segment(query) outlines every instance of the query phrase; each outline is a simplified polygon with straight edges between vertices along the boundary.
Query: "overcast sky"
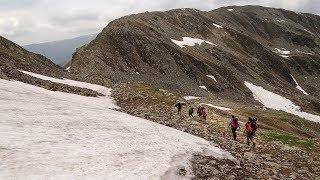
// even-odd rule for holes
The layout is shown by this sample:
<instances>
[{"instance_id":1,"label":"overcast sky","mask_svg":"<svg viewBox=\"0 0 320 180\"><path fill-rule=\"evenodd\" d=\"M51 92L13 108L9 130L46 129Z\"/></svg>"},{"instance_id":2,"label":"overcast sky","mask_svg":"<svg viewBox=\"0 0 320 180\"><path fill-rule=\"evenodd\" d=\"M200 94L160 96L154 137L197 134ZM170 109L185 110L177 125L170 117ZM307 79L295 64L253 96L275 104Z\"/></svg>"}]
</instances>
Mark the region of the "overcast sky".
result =
<instances>
[{"instance_id":1,"label":"overcast sky","mask_svg":"<svg viewBox=\"0 0 320 180\"><path fill-rule=\"evenodd\" d=\"M19 0L0 0L0 35L5 37L21 45L57 40L75 37L88 34L97 33L111 21L121 16L140 12L158 10L165 10L177 8L196 8L202 10L211 10L222 6L233 5L260 5L272 7L283 8L298 11L320 14L320 0L107 0Z\"/></svg>"}]
</instances>

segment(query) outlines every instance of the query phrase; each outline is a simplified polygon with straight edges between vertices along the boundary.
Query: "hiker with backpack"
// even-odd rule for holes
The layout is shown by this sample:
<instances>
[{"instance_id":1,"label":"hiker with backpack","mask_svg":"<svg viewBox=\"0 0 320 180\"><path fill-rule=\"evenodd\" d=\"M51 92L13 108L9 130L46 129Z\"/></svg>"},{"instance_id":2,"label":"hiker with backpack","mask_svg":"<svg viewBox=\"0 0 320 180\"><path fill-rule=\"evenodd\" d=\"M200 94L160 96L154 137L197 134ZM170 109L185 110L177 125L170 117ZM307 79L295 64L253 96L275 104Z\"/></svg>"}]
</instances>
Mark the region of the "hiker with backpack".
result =
<instances>
[{"instance_id":1,"label":"hiker with backpack","mask_svg":"<svg viewBox=\"0 0 320 180\"><path fill-rule=\"evenodd\" d=\"M197 109L197 113L199 117L201 117L203 112L203 108L200 104Z\"/></svg>"},{"instance_id":2,"label":"hiker with backpack","mask_svg":"<svg viewBox=\"0 0 320 180\"><path fill-rule=\"evenodd\" d=\"M182 105L182 103L181 102L177 102L175 105L175 107L176 107L178 111L178 115L181 115Z\"/></svg>"},{"instance_id":3,"label":"hiker with backpack","mask_svg":"<svg viewBox=\"0 0 320 180\"><path fill-rule=\"evenodd\" d=\"M205 110L205 108L203 108L202 111L202 117L205 121L206 120L207 114Z\"/></svg>"},{"instance_id":4,"label":"hiker with backpack","mask_svg":"<svg viewBox=\"0 0 320 180\"><path fill-rule=\"evenodd\" d=\"M228 127L231 127L231 129L233 136L233 140L237 141L235 140L237 140L237 136L236 132L239 127L240 130L239 122L238 124L238 119L236 118L235 117L233 114L229 122Z\"/></svg>"},{"instance_id":5,"label":"hiker with backpack","mask_svg":"<svg viewBox=\"0 0 320 180\"><path fill-rule=\"evenodd\" d=\"M257 118L255 117L253 117L251 122L252 124L253 132L253 136L256 136L257 124Z\"/></svg>"},{"instance_id":6,"label":"hiker with backpack","mask_svg":"<svg viewBox=\"0 0 320 180\"><path fill-rule=\"evenodd\" d=\"M248 120L245 125L244 132L245 134L246 132L247 141L247 145L250 146L250 142L252 142L253 147L255 147L254 136L254 132L253 125L252 121L253 121L251 117L249 117Z\"/></svg>"},{"instance_id":7,"label":"hiker with backpack","mask_svg":"<svg viewBox=\"0 0 320 180\"><path fill-rule=\"evenodd\" d=\"M188 110L189 117L194 118L193 114L194 112L194 108L190 106L189 107L189 112Z\"/></svg>"},{"instance_id":8,"label":"hiker with backpack","mask_svg":"<svg viewBox=\"0 0 320 180\"><path fill-rule=\"evenodd\" d=\"M205 108L200 105L199 106L197 109L197 113L199 117L204 119L205 120L206 120L207 114L205 110Z\"/></svg>"}]
</instances>

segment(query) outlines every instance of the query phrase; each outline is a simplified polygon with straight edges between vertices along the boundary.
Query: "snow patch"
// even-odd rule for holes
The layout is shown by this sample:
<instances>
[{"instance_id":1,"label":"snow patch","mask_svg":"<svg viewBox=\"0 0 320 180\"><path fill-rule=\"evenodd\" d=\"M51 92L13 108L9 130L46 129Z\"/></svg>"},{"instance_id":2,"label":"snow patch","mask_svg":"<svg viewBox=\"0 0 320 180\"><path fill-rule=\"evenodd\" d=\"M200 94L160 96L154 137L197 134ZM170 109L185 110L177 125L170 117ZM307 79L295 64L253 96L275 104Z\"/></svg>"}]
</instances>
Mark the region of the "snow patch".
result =
<instances>
[{"instance_id":1,"label":"snow patch","mask_svg":"<svg viewBox=\"0 0 320 180\"><path fill-rule=\"evenodd\" d=\"M89 97L49 90L16 81L9 81L0 79L0 122L1 172L0 179L99 179L103 178L108 179L159 179L169 170L175 167L178 161L180 166L188 166L189 161L193 154L210 152L215 158L226 158L236 161L230 153L213 146L206 140L178 130L120 112L111 109L116 108L110 96L110 89L102 86L65 79L58 79L23 71L25 73L43 79L75 86L84 87L100 92L104 92L107 96L97 97ZM189 158L175 159L180 155L184 155Z\"/></svg>"},{"instance_id":2,"label":"snow patch","mask_svg":"<svg viewBox=\"0 0 320 180\"><path fill-rule=\"evenodd\" d=\"M226 9L229 11L234 11L234 9Z\"/></svg>"},{"instance_id":3,"label":"snow patch","mask_svg":"<svg viewBox=\"0 0 320 180\"><path fill-rule=\"evenodd\" d=\"M84 82L76 81L68 79L59 79L46 76L34 73L21 70L18 70L21 72L29 75L43 80L47 80L52 82L64 84L72 86L76 86L77 87L90 89L100 93L106 95L106 96L111 95L111 89L107 88L106 87L94 84L92 84Z\"/></svg>"},{"instance_id":4,"label":"snow patch","mask_svg":"<svg viewBox=\"0 0 320 180\"><path fill-rule=\"evenodd\" d=\"M278 55L284 58L289 58L289 56L287 55Z\"/></svg>"},{"instance_id":5,"label":"snow patch","mask_svg":"<svg viewBox=\"0 0 320 180\"><path fill-rule=\"evenodd\" d=\"M194 46L198 44L199 45L203 44L201 43L206 43L214 46L218 46L217 45L211 42L200 39L187 37L182 37L183 39L182 41L171 39L171 41L180 47L183 48L187 46Z\"/></svg>"},{"instance_id":6,"label":"snow patch","mask_svg":"<svg viewBox=\"0 0 320 180\"><path fill-rule=\"evenodd\" d=\"M305 28L304 27L304 31L308 32L310 34L315 34L309 30Z\"/></svg>"},{"instance_id":7,"label":"snow patch","mask_svg":"<svg viewBox=\"0 0 320 180\"><path fill-rule=\"evenodd\" d=\"M290 53L291 52L287 50L286 51L283 47L282 50L278 48L274 48L277 50L277 53L285 55L289 55Z\"/></svg>"},{"instance_id":8,"label":"snow patch","mask_svg":"<svg viewBox=\"0 0 320 180\"><path fill-rule=\"evenodd\" d=\"M200 97L190 96L184 96L183 98L186 100L191 100L200 99Z\"/></svg>"},{"instance_id":9,"label":"snow patch","mask_svg":"<svg viewBox=\"0 0 320 180\"><path fill-rule=\"evenodd\" d=\"M212 79L216 82L217 82L216 78L212 75L205 75L208 77Z\"/></svg>"},{"instance_id":10,"label":"snow patch","mask_svg":"<svg viewBox=\"0 0 320 180\"><path fill-rule=\"evenodd\" d=\"M227 111L232 111L232 109L220 106L216 106L211 104L202 104L204 105L215 108L220 110Z\"/></svg>"},{"instance_id":11,"label":"snow patch","mask_svg":"<svg viewBox=\"0 0 320 180\"><path fill-rule=\"evenodd\" d=\"M217 28L224 28L222 26L214 23L212 24Z\"/></svg>"},{"instance_id":12,"label":"snow patch","mask_svg":"<svg viewBox=\"0 0 320 180\"><path fill-rule=\"evenodd\" d=\"M298 83L295 78L291 75L292 79L295 81L296 87L296 88L302 92L303 94L308 95L310 95L305 91L304 91L300 85Z\"/></svg>"},{"instance_id":13,"label":"snow patch","mask_svg":"<svg viewBox=\"0 0 320 180\"><path fill-rule=\"evenodd\" d=\"M290 51L283 49L285 48L279 49L280 48L275 48L277 54L278 52L279 56L286 58L290 57L287 55L290 55Z\"/></svg>"},{"instance_id":14,"label":"snow patch","mask_svg":"<svg viewBox=\"0 0 320 180\"><path fill-rule=\"evenodd\" d=\"M244 84L251 90L255 99L256 100L263 104L265 107L277 110L281 110L285 112L293 114L305 119L316 122L320 123L320 116L304 112L301 111L299 106L295 105L292 101L286 98L274 93L264 89L263 87L259 86L257 86L249 82L245 82Z\"/></svg>"},{"instance_id":15,"label":"snow patch","mask_svg":"<svg viewBox=\"0 0 320 180\"><path fill-rule=\"evenodd\" d=\"M71 72L70 71L71 66L70 66L65 69L67 72Z\"/></svg>"},{"instance_id":16,"label":"snow patch","mask_svg":"<svg viewBox=\"0 0 320 180\"><path fill-rule=\"evenodd\" d=\"M300 53L309 55L313 55L313 53L305 52L301 51L297 49L296 48L297 53Z\"/></svg>"},{"instance_id":17,"label":"snow patch","mask_svg":"<svg viewBox=\"0 0 320 180\"><path fill-rule=\"evenodd\" d=\"M198 86L201 88L207 90L206 86Z\"/></svg>"}]
</instances>

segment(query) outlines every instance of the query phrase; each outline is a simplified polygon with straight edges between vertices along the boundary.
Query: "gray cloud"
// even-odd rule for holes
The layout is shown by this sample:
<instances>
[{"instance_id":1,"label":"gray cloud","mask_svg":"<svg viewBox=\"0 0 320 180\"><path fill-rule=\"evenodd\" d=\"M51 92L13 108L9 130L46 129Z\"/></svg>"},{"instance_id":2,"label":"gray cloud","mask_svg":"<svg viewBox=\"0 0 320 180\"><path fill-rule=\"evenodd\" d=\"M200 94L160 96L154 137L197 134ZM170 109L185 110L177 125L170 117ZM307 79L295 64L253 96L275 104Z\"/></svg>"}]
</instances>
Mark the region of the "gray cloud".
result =
<instances>
[{"instance_id":1,"label":"gray cloud","mask_svg":"<svg viewBox=\"0 0 320 180\"><path fill-rule=\"evenodd\" d=\"M235 5L250 5L248 4L288 9L290 10L320 14L320 3L316 2L320 0L174 0L109 0L92 0L88 1L84 0L70 0L66 1L46 0L0 0L0 35L21 44L25 44L69 38L85 34L97 33L112 20L125 15L147 11L161 10L165 10L177 8L195 8L203 10L211 10L222 6Z\"/></svg>"}]
</instances>

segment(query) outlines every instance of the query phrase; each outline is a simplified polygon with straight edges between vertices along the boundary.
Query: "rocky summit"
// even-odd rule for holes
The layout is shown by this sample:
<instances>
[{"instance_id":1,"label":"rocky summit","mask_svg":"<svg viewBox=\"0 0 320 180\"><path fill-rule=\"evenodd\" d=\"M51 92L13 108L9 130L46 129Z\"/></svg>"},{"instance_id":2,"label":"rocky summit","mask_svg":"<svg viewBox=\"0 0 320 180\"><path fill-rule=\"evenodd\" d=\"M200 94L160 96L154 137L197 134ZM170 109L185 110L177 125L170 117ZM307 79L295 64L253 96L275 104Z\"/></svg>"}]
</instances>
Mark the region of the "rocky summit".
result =
<instances>
[{"instance_id":1,"label":"rocky summit","mask_svg":"<svg viewBox=\"0 0 320 180\"><path fill-rule=\"evenodd\" d=\"M201 11L194 9L179 9L162 12L147 12L123 17L113 21L89 44L79 49L73 56L70 66L71 72L99 83L112 82L144 82L186 94L228 99L237 102L246 102L254 100L248 88L244 84L245 80L251 82L291 99L309 111L320 113L319 93L320 53L320 17L316 15L301 13L278 9L255 6L233 6L220 8L212 11ZM307 96L297 89L295 79L309 95Z\"/></svg>"}]
</instances>

